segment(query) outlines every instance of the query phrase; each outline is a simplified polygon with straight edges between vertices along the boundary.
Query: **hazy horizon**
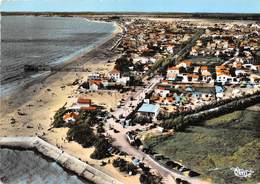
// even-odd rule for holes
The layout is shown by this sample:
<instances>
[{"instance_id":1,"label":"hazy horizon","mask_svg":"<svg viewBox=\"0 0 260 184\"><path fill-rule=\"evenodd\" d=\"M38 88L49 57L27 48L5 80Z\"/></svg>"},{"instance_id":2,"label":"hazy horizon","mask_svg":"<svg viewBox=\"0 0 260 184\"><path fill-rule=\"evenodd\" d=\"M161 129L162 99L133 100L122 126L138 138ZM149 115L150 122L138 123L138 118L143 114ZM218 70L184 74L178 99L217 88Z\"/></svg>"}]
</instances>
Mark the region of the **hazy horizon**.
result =
<instances>
[{"instance_id":1,"label":"hazy horizon","mask_svg":"<svg viewBox=\"0 0 260 184\"><path fill-rule=\"evenodd\" d=\"M150 0L44 0L40 1L36 0L2 0L1 11L6 12L98 12L96 13L105 12L109 12L116 13L114 12L127 13L127 12L134 13L200 13L260 13L260 0L220 0L216 1L208 0L185 0L181 1L175 0L164 0L151 2Z\"/></svg>"}]
</instances>

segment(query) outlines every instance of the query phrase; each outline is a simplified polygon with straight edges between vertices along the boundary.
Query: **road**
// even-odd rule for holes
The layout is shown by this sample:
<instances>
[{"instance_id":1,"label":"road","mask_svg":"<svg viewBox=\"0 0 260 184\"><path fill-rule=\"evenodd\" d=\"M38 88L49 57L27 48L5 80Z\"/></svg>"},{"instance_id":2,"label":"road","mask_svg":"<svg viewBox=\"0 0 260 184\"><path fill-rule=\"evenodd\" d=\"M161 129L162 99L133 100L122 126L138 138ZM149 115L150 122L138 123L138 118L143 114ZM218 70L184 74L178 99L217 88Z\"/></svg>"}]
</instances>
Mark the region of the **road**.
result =
<instances>
[{"instance_id":1,"label":"road","mask_svg":"<svg viewBox=\"0 0 260 184\"><path fill-rule=\"evenodd\" d=\"M132 126L125 128L119 123L116 123L115 119L114 118L110 118L109 120L108 118L108 126L106 127L106 131L114 140L113 145L116 146L120 147L120 149L128 154L141 160L151 168L155 172L163 177L163 183L168 184L172 184L176 183L174 178L180 178L189 182L193 184L206 184L207 182L194 178L184 176L176 172L174 172L166 168L155 161L147 154L136 148L130 145L126 137L126 133L129 131L144 127L140 125ZM112 114L114 117L119 118L119 117L122 113L125 117L135 109L131 108L130 105L135 107L144 99L145 95L145 93L151 91L161 79L158 77L154 77L154 78L150 80L150 84L147 87L137 90L135 94L133 95L134 99L132 102L130 96L127 97L125 101L125 105L121 107L116 109ZM115 133L113 130L109 130L109 127L113 127L115 129L120 131L119 133Z\"/></svg>"}]
</instances>

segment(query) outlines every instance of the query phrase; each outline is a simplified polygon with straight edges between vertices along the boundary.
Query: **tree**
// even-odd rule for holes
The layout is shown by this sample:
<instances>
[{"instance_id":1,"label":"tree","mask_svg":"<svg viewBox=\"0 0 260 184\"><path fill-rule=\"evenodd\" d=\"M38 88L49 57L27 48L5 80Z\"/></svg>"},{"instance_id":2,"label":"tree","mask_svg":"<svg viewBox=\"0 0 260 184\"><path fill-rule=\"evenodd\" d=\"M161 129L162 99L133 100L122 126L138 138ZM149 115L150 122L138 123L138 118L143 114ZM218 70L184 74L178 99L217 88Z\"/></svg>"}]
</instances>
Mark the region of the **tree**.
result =
<instances>
[{"instance_id":1,"label":"tree","mask_svg":"<svg viewBox=\"0 0 260 184\"><path fill-rule=\"evenodd\" d=\"M100 134L105 132L105 130L103 126L105 125L102 123L100 123L97 127L97 133L99 133Z\"/></svg>"},{"instance_id":2,"label":"tree","mask_svg":"<svg viewBox=\"0 0 260 184\"><path fill-rule=\"evenodd\" d=\"M86 88L84 89L89 89L89 83L87 82L83 82L81 85L81 87Z\"/></svg>"},{"instance_id":3,"label":"tree","mask_svg":"<svg viewBox=\"0 0 260 184\"><path fill-rule=\"evenodd\" d=\"M94 133L92 128L85 124L80 124L82 125L79 125L71 127L67 133L67 139L70 141L75 141L82 145L84 147L89 147L94 145L92 144L96 141L96 137Z\"/></svg>"},{"instance_id":4,"label":"tree","mask_svg":"<svg viewBox=\"0 0 260 184\"><path fill-rule=\"evenodd\" d=\"M119 167L120 172L129 172L127 173L131 172L133 176L134 175L137 174L137 167L131 163L130 163L125 160L121 158L118 158L114 160L113 161L112 165L117 168Z\"/></svg>"},{"instance_id":5,"label":"tree","mask_svg":"<svg viewBox=\"0 0 260 184\"><path fill-rule=\"evenodd\" d=\"M139 179L140 183L143 184L161 184L162 182L161 183L162 178L158 176L154 175L149 172L150 173L142 174L141 175Z\"/></svg>"},{"instance_id":6,"label":"tree","mask_svg":"<svg viewBox=\"0 0 260 184\"><path fill-rule=\"evenodd\" d=\"M64 106L59 109L55 114L54 116L54 120L52 124L53 127L56 128L64 127L66 125L64 125L65 123L63 119L63 115L65 114L66 110L65 104Z\"/></svg>"},{"instance_id":7,"label":"tree","mask_svg":"<svg viewBox=\"0 0 260 184\"><path fill-rule=\"evenodd\" d=\"M108 150L111 146L111 144L108 140L103 137L98 137L96 140L95 145L94 143L95 149L95 151L89 156L93 159L97 159L98 160L111 156L111 155L108 151Z\"/></svg>"}]
</instances>

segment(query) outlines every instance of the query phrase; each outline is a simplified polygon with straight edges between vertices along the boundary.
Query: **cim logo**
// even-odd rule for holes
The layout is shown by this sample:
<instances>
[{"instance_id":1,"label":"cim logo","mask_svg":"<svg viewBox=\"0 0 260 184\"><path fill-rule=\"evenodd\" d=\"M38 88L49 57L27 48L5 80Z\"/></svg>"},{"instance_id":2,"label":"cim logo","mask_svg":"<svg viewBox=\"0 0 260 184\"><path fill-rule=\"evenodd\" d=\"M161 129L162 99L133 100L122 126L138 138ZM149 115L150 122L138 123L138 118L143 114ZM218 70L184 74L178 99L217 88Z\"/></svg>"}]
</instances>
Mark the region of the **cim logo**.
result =
<instances>
[{"instance_id":1,"label":"cim logo","mask_svg":"<svg viewBox=\"0 0 260 184\"><path fill-rule=\"evenodd\" d=\"M242 169L238 167L235 168L233 167L229 169L232 170L234 172L235 176L243 178L248 178L246 177L250 178L254 172L254 171L250 169L251 170Z\"/></svg>"}]
</instances>

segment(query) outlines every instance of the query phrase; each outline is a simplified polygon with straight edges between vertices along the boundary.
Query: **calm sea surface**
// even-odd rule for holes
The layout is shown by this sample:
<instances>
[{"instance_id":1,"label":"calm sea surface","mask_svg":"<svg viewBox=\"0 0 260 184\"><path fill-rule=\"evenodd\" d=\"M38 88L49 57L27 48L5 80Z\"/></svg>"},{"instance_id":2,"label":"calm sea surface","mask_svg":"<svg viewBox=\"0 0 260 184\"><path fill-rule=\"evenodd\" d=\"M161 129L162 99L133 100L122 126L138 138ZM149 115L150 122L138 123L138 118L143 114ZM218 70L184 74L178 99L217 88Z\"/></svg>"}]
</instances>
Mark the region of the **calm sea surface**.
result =
<instances>
[{"instance_id":1,"label":"calm sea surface","mask_svg":"<svg viewBox=\"0 0 260 184\"><path fill-rule=\"evenodd\" d=\"M7 149L0 149L0 183L17 184L76 184L87 184L89 183L80 179L76 176L69 173L63 170L63 168L56 163L52 161L47 161L40 155L32 151L23 151Z\"/></svg>"},{"instance_id":2,"label":"calm sea surface","mask_svg":"<svg viewBox=\"0 0 260 184\"><path fill-rule=\"evenodd\" d=\"M1 85L1 93L5 92L8 88L12 88L16 83L20 83L20 80L28 77L23 71L23 66L26 64L51 64L53 65L61 63L91 48L105 39L109 37L116 27L110 23L91 22L83 18L75 17L46 17L24 16L2 16L1 21L1 79L0 77Z\"/></svg>"}]
</instances>

